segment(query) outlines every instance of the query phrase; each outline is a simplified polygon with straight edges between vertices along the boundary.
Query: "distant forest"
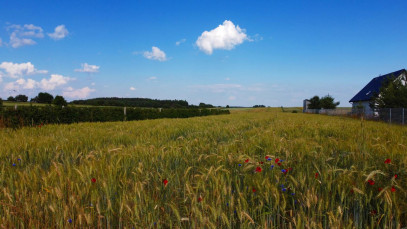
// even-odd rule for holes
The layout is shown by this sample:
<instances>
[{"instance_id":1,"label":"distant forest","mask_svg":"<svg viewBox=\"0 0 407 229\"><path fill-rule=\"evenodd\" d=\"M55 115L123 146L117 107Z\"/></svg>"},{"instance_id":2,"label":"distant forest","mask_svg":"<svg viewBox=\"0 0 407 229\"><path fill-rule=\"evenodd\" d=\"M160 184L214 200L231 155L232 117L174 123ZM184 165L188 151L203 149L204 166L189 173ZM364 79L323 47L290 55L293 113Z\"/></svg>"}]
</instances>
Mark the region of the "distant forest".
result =
<instances>
[{"instance_id":1,"label":"distant forest","mask_svg":"<svg viewBox=\"0 0 407 229\"><path fill-rule=\"evenodd\" d=\"M183 100L163 100L143 98L122 98L112 97L110 98L98 98L83 100L75 100L69 103L73 104L82 105L106 106L138 107L161 108L179 108L198 107L193 105L189 105L187 101ZM198 106L207 108L210 107L214 107L211 105L202 103Z\"/></svg>"}]
</instances>

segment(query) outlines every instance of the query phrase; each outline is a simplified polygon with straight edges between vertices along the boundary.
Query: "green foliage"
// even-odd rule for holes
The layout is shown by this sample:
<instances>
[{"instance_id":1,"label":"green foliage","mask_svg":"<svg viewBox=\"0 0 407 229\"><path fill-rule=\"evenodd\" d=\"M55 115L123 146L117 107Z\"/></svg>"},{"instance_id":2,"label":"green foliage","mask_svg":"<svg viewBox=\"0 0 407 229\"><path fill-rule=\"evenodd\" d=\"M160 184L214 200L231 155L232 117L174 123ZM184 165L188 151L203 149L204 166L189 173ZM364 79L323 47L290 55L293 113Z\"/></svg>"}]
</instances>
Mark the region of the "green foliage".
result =
<instances>
[{"instance_id":1,"label":"green foliage","mask_svg":"<svg viewBox=\"0 0 407 229\"><path fill-rule=\"evenodd\" d=\"M9 96L7 99L7 101L15 102L16 101L14 97L13 96Z\"/></svg>"},{"instance_id":2,"label":"green foliage","mask_svg":"<svg viewBox=\"0 0 407 229\"><path fill-rule=\"evenodd\" d=\"M3 105L3 101L1 97L0 100L0 109Z\"/></svg>"},{"instance_id":3,"label":"green foliage","mask_svg":"<svg viewBox=\"0 0 407 229\"><path fill-rule=\"evenodd\" d=\"M59 124L66 123L66 124L82 122L98 122L142 120L148 119L169 118L187 118L197 116L201 116L225 114L229 114L229 110L211 109L194 109L190 108L186 109L156 109L134 108L127 108L125 117L123 108L119 107L75 107L71 106L62 108L63 107L51 106L23 106L25 107L20 107L16 110L12 107L8 107L1 112L0 119L3 120L3 125L7 127L11 127L15 128L24 126L37 125L44 123L52 124L54 123Z\"/></svg>"},{"instance_id":4,"label":"green foliage","mask_svg":"<svg viewBox=\"0 0 407 229\"><path fill-rule=\"evenodd\" d=\"M308 106L309 109L321 109L320 99L319 96L315 96L313 97L309 100L310 102L310 104Z\"/></svg>"},{"instance_id":5,"label":"green foliage","mask_svg":"<svg viewBox=\"0 0 407 229\"><path fill-rule=\"evenodd\" d=\"M254 105L253 108L263 108L267 106L264 105Z\"/></svg>"},{"instance_id":6,"label":"green foliage","mask_svg":"<svg viewBox=\"0 0 407 229\"><path fill-rule=\"evenodd\" d=\"M213 108L214 106L210 104L200 103L199 106L201 108Z\"/></svg>"},{"instance_id":7,"label":"green foliage","mask_svg":"<svg viewBox=\"0 0 407 229\"><path fill-rule=\"evenodd\" d=\"M52 104L58 106L64 106L66 107L67 105L67 101L62 97L64 96L60 96L58 95L53 99Z\"/></svg>"},{"instance_id":8,"label":"green foliage","mask_svg":"<svg viewBox=\"0 0 407 229\"><path fill-rule=\"evenodd\" d=\"M320 104L323 109L334 109L341 103L339 102L334 102L334 98L332 96L328 95L323 97L320 99Z\"/></svg>"},{"instance_id":9,"label":"green foliage","mask_svg":"<svg viewBox=\"0 0 407 229\"><path fill-rule=\"evenodd\" d=\"M320 108L327 109L334 109L341 103L339 102L334 102L334 98L332 96L328 95L325 96L319 99L319 96L315 96L310 99L310 103L308 107L310 109L322 109Z\"/></svg>"},{"instance_id":10,"label":"green foliage","mask_svg":"<svg viewBox=\"0 0 407 229\"><path fill-rule=\"evenodd\" d=\"M25 95L20 94L15 97L15 101L20 102L27 102L28 101L28 97Z\"/></svg>"},{"instance_id":11,"label":"green foliage","mask_svg":"<svg viewBox=\"0 0 407 229\"><path fill-rule=\"evenodd\" d=\"M54 98L51 94L45 92L41 92L32 100L35 102L40 103L51 104Z\"/></svg>"},{"instance_id":12,"label":"green foliage","mask_svg":"<svg viewBox=\"0 0 407 229\"><path fill-rule=\"evenodd\" d=\"M380 89L379 93L374 94L370 106L373 108L407 108L407 84L403 85L402 81L407 79L395 79L395 77L390 77L392 78L387 79L384 83Z\"/></svg>"},{"instance_id":13,"label":"green foliage","mask_svg":"<svg viewBox=\"0 0 407 229\"><path fill-rule=\"evenodd\" d=\"M83 100L75 100L70 103L72 104L85 105L104 106L137 107L163 108L186 108L189 106L187 101L181 100L160 100L154 99L156 100L145 98L121 98L113 97L111 98L98 98Z\"/></svg>"}]
</instances>

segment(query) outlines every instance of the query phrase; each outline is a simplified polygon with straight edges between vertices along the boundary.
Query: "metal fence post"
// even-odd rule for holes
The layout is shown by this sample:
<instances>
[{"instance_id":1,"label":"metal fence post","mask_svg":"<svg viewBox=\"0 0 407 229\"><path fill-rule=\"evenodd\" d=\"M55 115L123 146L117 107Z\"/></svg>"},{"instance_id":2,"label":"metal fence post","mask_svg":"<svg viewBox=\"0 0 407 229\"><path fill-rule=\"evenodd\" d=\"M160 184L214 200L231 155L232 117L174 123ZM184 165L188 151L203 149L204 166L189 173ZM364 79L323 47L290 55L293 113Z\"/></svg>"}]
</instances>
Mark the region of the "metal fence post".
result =
<instances>
[{"instance_id":1,"label":"metal fence post","mask_svg":"<svg viewBox=\"0 0 407 229\"><path fill-rule=\"evenodd\" d=\"M390 107L390 118L389 122L391 123L391 117L392 119L391 115L392 117L391 109Z\"/></svg>"}]
</instances>

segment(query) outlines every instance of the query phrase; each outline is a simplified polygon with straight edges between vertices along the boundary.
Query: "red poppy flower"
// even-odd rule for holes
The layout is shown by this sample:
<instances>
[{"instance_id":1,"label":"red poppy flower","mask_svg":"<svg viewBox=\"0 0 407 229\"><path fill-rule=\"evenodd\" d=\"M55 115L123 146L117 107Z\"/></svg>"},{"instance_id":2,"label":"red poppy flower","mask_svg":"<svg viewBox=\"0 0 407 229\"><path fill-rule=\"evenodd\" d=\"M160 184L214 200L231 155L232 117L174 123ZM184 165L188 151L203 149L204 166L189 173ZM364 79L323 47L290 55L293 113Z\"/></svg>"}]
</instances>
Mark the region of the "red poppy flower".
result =
<instances>
[{"instance_id":1,"label":"red poppy flower","mask_svg":"<svg viewBox=\"0 0 407 229\"><path fill-rule=\"evenodd\" d=\"M288 168L289 172L290 171L294 170L292 168Z\"/></svg>"},{"instance_id":2,"label":"red poppy flower","mask_svg":"<svg viewBox=\"0 0 407 229\"><path fill-rule=\"evenodd\" d=\"M395 192L396 190L397 189L393 186L392 185L391 192Z\"/></svg>"},{"instance_id":3,"label":"red poppy flower","mask_svg":"<svg viewBox=\"0 0 407 229\"><path fill-rule=\"evenodd\" d=\"M245 163L248 163L249 161L249 159L247 159L246 158Z\"/></svg>"},{"instance_id":4,"label":"red poppy flower","mask_svg":"<svg viewBox=\"0 0 407 229\"><path fill-rule=\"evenodd\" d=\"M386 159L384 163L386 164L390 164L391 160L392 159Z\"/></svg>"},{"instance_id":5,"label":"red poppy flower","mask_svg":"<svg viewBox=\"0 0 407 229\"><path fill-rule=\"evenodd\" d=\"M164 178L163 183L165 187L168 183L168 180L166 179L165 180Z\"/></svg>"},{"instance_id":6,"label":"red poppy flower","mask_svg":"<svg viewBox=\"0 0 407 229\"><path fill-rule=\"evenodd\" d=\"M96 181L96 178L92 178L91 181L93 183L97 182Z\"/></svg>"},{"instance_id":7,"label":"red poppy flower","mask_svg":"<svg viewBox=\"0 0 407 229\"><path fill-rule=\"evenodd\" d=\"M353 195L354 191L352 188L350 191Z\"/></svg>"},{"instance_id":8,"label":"red poppy flower","mask_svg":"<svg viewBox=\"0 0 407 229\"><path fill-rule=\"evenodd\" d=\"M252 188L252 192L256 192L256 189L254 188Z\"/></svg>"},{"instance_id":9,"label":"red poppy flower","mask_svg":"<svg viewBox=\"0 0 407 229\"><path fill-rule=\"evenodd\" d=\"M315 173L315 178L318 178L319 174L320 173Z\"/></svg>"},{"instance_id":10,"label":"red poppy flower","mask_svg":"<svg viewBox=\"0 0 407 229\"><path fill-rule=\"evenodd\" d=\"M278 165L281 166L281 163L279 161Z\"/></svg>"},{"instance_id":11,"label":"red poppy flower","mask_svg":"<svg viewBox=\"0 0 407 229\"><path fill-rule=\"evenodd\" d=\"M269 156L266 156L265 159L268 160L269 158Z\"/></svg>"},{"instance_id":12,"label":"red poppy flower","mask_svg":"<svg viewBox=\"0 0 407 229\"><path fill-rule=\"evenodd\" d=\"M375 183L375 181L373 180L368 180L368 182L370 185L374 185Z\"/></svg>"},{"instance_id":13,"label":"red poppy flower","mask_svg":"<svg viewBox=\"0 0 407 229\"><path fill-rule=\"evenodd\" d=\"M383 190L380 186L378 189L379 192Z\"/></svg>"},{"instance_id":14,"label":"red poppy flower","mask_svg":"<svg viewBox=\"0 0 407 229\"><path fill-rule=\"evenodd\" d=\"M376 215L377 213L377 211L375 210L373 210L369 213L372 215Z\"/></svg>"},{"instance_id":15,"label":"red poppy flower","mask_svg":"<svg viewBox=\"0 0 407 229\"><path fill-rule=\"evenodd\" d=\"M280 159L278 158L276 158L275 161L275 163L278 163Z\"/></svg>"},{"instance_id":16,"label":"red poppy flower","mask_svg":"<svg viewBox=\"0 0 407 229\"><path fill-rule=\"evenodd\" d=\"M261 172L262 170L262 168L261 167L257 167L255 171L257 172Z\"/></svg>"},{"instance_id":17,"label":"red poppy flower","mask_svg":"<svg viewBox=\"0 0 407 229\"><path fill-rule=\"evenodd\" d=\"M262 161L260 162L259 163L259 164L263 164L265 162Z\"/></svg>"},{"instance_id":18,"label":"red poppy flower","mask_svg":"<svg viewBox=\"0 0 407 229\"><path fill-rule=\"evenodd\" d=\"M201 197L200 197L198 198L198 202L200 202L204 199Z\"/></svg>"},{"instance_id":19,"label":"red poppy flower","mask_svg":"<svg viewBox=\"0 0 407 229\"><path fill-rule=\"evenodd\" d=\"M397 179L398 177L397 173L396 175L395 173L394 178Z\"/></svg>"}]
</instances>

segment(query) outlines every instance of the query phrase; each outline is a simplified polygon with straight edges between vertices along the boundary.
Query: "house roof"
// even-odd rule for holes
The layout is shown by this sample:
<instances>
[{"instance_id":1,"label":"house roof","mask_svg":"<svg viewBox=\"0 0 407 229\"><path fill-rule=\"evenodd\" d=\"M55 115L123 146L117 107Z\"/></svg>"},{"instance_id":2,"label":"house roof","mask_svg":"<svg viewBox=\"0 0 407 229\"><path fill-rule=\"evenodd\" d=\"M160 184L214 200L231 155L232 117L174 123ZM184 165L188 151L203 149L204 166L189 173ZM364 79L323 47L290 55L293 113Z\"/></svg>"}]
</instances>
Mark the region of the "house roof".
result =
<instances>
[{"instance_id":1,"label":"house roof","mask_svg":"<svg viewBox=\"0 0 407 229\"><path fill-rule=\"evenodd\" d=\"M352 98L349 102L369 101L370 101L372 97L375 93L379 93L380 88L381 86L385 81L387 79L391 77L398 77L401 73L406 72L405 68L400 70L396 71L385 75L373 78L367 85Z\"/></svg>"}]
</instances>

